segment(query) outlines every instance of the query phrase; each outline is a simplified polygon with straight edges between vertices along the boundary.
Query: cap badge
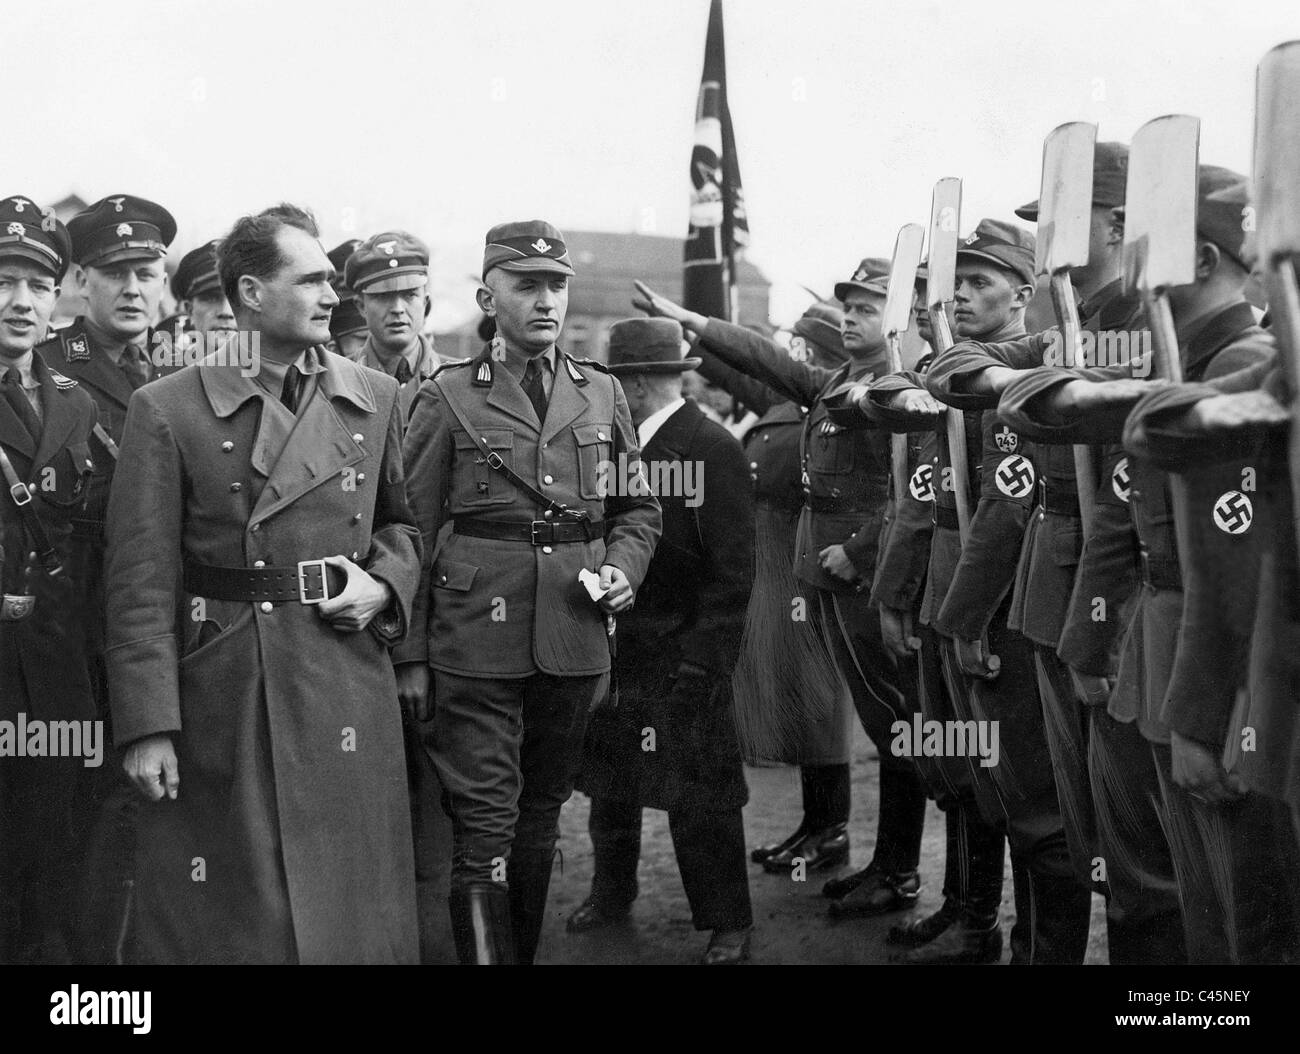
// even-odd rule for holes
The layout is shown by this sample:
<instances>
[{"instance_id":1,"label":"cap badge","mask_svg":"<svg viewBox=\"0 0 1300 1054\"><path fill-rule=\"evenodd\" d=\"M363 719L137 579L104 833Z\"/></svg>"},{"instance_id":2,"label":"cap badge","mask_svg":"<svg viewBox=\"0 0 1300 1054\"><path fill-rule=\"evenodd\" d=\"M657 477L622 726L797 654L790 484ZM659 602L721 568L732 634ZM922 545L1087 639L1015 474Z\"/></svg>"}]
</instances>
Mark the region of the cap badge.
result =
<instances>
[{"instance_id":1,"label":"cap badge","mask_svg":"<svg viewBox=\"0 0 1300 1054\"><path fill-rule=\"evenodd\" d=\"M964 239L963 244L967 246L974 244L975 242L979 240L979 236L977 232Z\"/></svg>"},{"instance_id":2,"label":"cap badge","mask_svg":"<svg viewBox=\"0 0 1300 1054\"><path fill-rule=\"evenodd\" d=\"M116 231L116 235L122 237L127 237L133 235L133 229L131 225L126 223L122 223L117 226Z\"/></svg>"},{"instance_id":3,"label":"cap badge","mask_svg":"<svg viewBox=\"0 0 1300 1054\"><path fill-rule=\"evenodd\" d=\"M26 227L21 223L17 222L13 222L7 225L7 233L10 235L24 236L26 233Z\"/></svg>"},{"instance_id":4,"label":"cap badge","mask_svg":"<svg viewBox=\"0 0 1300 1054\"><path fill-rule=\"evenodd\" d=\"M552 246L544 240L545 239L540 237L533 243L531 243L531 247L535 249L539 253L544 254L550 251Z\"/></svg>"},{"instance_id":5,"label":"cap badge","mask_svg":"<svg viewBox=\"0 0 1300 1054\"><path fill-rule=\"evenodd\" d=\"M119 212L123 211L123 204L125 200L125 197L118 197L106 199L115 205L115 211Z\"/></svg>"},{"instance_id":6,"label":"cap badge","mask_svg":"<svg viewBox=\"0 0 1300 1054\"><path fill-rule=\"evenodd\" d=\"M851 279L854 282L861 282L867 279L867 268L861 267L855 271Z\"/></svg>"},{"instance_id":7,"label":"cap badge","mask_svg":"<svg viewBox=\"0 0 1300 1054\"><path fill-rule=\"evenodd\" d=\"M385 242L377 243L376 248L388 255L393 255L396 243L395 239Z\"/></svg>"},{"instance_id":8,"label":"cap badge","mask_svg":"<svg viewBox=\"0 0 1300 1054\"><path fill-rule=\"evenodd\" d=\"M13 199L9 199L13 202L15 212L19 213L23 212L26 204L23 198L17 198Z\"/></svg>"}]
</instances>

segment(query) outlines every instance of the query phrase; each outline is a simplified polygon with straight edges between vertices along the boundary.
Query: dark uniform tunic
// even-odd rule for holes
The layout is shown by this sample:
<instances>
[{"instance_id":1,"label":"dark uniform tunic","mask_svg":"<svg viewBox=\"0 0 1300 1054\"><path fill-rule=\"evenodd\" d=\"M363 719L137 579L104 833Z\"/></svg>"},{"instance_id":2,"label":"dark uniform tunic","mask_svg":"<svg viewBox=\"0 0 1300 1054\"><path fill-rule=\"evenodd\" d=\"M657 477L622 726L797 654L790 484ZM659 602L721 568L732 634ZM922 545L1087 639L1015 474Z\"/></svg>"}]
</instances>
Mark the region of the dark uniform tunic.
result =
<instances>
[{"instance_id":1,"label":"dark uniform tunic","mask_svg":"<svg viewBox=\"0 0 1300 1054\"><path fill-rule=\"evenodd\" d=\"M5 593L35 596L35 606L25 618L0 622L0 719L17 735L19 722L75 722L85 756L91 747L81 736L96 715L86 668L81 596L72 549L72 523L84 507L93 466L89 438L96 417L93 401L74 381L49 369L39 353L33 353L30 372L39 385L39 434L33 435L8 401L0 397L0 445L33 497L29 509L39 518L63 568L61 574L50 576L39 560L29 568L28 553L36 548L5 482L0 499L0 581ZM82 757L15 756L20 744L9 742L0 765L0 962L77 961L81 956L76 927L80 846L77 785L86 775ZM100 764L104 763L108 743L99 726Z\"/></svg>"}]
</instances>

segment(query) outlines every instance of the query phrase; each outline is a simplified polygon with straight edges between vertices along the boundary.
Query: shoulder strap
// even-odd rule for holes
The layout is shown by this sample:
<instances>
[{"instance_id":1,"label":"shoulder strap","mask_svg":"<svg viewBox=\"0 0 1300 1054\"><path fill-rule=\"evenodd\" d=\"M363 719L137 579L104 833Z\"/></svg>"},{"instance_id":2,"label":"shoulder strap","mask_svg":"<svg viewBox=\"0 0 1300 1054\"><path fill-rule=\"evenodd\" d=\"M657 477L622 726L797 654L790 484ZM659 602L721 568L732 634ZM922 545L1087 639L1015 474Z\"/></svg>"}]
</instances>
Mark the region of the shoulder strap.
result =
<instances>
[{"instance_id":1,"label":"shoulder strap","mask_svg":"<svg viewBox=\"0 0 1300 1054\"><path fill-rule=\"evenodd\" d=\"M104 448L113 461L116 462L119 457L119 450L117 445L100 423L96 422L92 429L92 434Z\"/></svg>"},{"instance_id":2,"label":"shoulder strap","mask_svg":"<svg viewBox=\"0 0 1300 1054\"><path fill-rule=\"evenodd\" d=\"M61 562L37 513L30 490L20 478L4 448L0 444L0 470L3 474L13 503L43 566L50 576L56 576L62 572Z\"/></svg>"},{"instance_id":3,"label":"shoulder strap","mask_svg":"<svg viewBox=\"0 0 1300 1054\"><path fill-rule=\"evenodd\" d=\"M500 474L532 500L557 516L565 516L576 519L586 519L590 516L586 510L575 510L555 501L519 475L494 451L489 447L486 440L468 419L463 409L449 390L437 381L436 375L434 381L448 407L461 426L484 456L489 467Z\"/></svg>"}]
</instances>

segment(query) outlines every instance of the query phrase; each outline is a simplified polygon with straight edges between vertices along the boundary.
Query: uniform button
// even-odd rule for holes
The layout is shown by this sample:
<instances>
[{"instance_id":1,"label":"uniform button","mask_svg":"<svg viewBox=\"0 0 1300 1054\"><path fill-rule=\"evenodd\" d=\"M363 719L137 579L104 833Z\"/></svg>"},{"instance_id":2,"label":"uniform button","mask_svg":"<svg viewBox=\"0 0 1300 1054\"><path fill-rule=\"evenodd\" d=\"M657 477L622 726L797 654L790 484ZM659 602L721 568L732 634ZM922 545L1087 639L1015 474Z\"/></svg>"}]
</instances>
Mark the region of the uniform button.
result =
<instances>
[{"instance_id":1,"label":"uniform button","mask_svg":"<svg viewBox=\"0 0 1300 1054\"><path fill-rule=\"evenodd\" d=\"M440 584L446 585L448 581L448 577L446 574L442 574L439 579Z\"/></svg>"},{"instance_id":2,"label":"uniform button","mask_svg":"<svg viewBox=\"0 0 1300 1054\"><path fill-rule=\"evenodd\" d=\"M360 483L364 482L366 477L364 473L358 473L356 477L357 482Z\"/></svg>"},{"instance_id":3,"label":"uniform button","mask_svg":"<svg viewBox=\"0 0 1300 1054\"><path fill-rule=\"evenodd\" d=\"M769 435L765 433L762 436L762 441L764 442L768 442L769 440Z\"/></svg>"},{"instance_id":4,"label":"uniform button","mask_svg":"<svg viewBox=\"0 0 1300 1054\"><path fill-rule=\"evenodd\" d=\"M554 551L551 546L542 546L542 552L546 554L550 554Z\"/></svg>"},{"instance_id":5,"label":"uniform button","mask_svg":"<svg viewBox=\"0 0 1300 1054\"><path fill-rule=\"evenodd\" d=\"M832 488L831 495L832 497L837 498L839 497L841 493L840 488Z\"/></svg>"},{"instance_id":6,"label":"uniform button","mask_svg":"<svg viewBox=\"0 0 1300 1054\"><path fill-rule=\"evenodd\" d=\"M258 532L260 529L260 524L253 524L250 528L250 532Z\"/></svg>"},{"instance_id":7,"label":"uniform button","mask_svg":"<svg viewBox=\"0 0 1300 1054\"><path fill-rule=\"evenodd\" d=\"M757 470L759 464L755 461L751 461L750 466L751 470Z\"/></svg>"},{"instance_id":8,"label":"uniform button","mask_svg":"<svg viewBox=\"0 0 1300 1054\"><path fill-rule=\"evenodd\" d=\"M354 441L358 442L362 442L364 438L363 434L359 433L355 433L352 437Z\"/></svg>"},{"instance_id":9,"label":"uniform button","mask_svg":"<svg viewBox=\"0 0 1300 1054\"><path fill-rule=\"evenodd\" d=\"M272 613L274 605L268 601L263 601L260 605L260 609L262 613L267 614Z\"/></svg>"},{"instance_id":10,"label":"uniform button","mask_svg":"<svg viewBox=\"0 0 1300 1054\"><path fill-rule=\"evenodd\" d=\"M606 434L602 431L598 431L598 439L604 442L607 438Z\"/></svg>"},{"instance_id":11,"label":"uniform button","mask_svg":"<svg viewBox=\"0 0 1300 1054\"><path fill-rule=\"evenodd\" d=\"M221 448L223 452L230 453L233 449L233 442L230 441L226 441L221 444Z\"/></svg>"},{"instance_id":12,"label":"uniform button","mask_svg":"<svg viewBox=\"0 0 1300 1054\"><path fill-rule=\"evenodd\" d=\"M553 516L553 511L549 509L544 511L543 516L546 519L551 519Z\"/></svg>"},{"instance_id":13,"label":"uniform button","mask_svg":"<svg viewBox=\"0 0 1300 1054\"><path fill-rule=\"evenodd\" d=\"M548 485L552 484L554 481L553 476L549 474L543 476L543 482Z\"/></svg>"},{"instance_id":14,"label":"uniform button","mask_svg":"<svg viewBox=\"0 0 1300 1054\"><path fill-rule=\"evenodd\" d=\"M352 523L359 523L362 518L362 513L355 513L352 517Z\"/></svg>"},{"instance_id":15,"label":"uniform button","mask_svg":"<svg viewBox=\"0 0 1300 1054\"><path fill-rule=\"evenodd\" d=\"M359 553L354 551L351 555L351 559L354 561L359 558Z\"/></svg>"},{"instance_id":16,"label":"uniform button","mask_svg":"<svg viewBox=\"0 0 1300 1054\"><path fill-rule=\"evenodd\" d=\"M238 482L233 482L235 483L231 483L229 488L230 492L235 493L239 492L242 488L242 484Z\"/></svg>"},{"instance_id":17,"label":"uniform button","mask_svg":"<svg viewBox=\"0 0 1300 1054\"><path fill-rule=\"evenodd\" d=\"M267 565L264 560L256 560L253 566L258 569L263 568Z\"/></svg>"}]
</instances>

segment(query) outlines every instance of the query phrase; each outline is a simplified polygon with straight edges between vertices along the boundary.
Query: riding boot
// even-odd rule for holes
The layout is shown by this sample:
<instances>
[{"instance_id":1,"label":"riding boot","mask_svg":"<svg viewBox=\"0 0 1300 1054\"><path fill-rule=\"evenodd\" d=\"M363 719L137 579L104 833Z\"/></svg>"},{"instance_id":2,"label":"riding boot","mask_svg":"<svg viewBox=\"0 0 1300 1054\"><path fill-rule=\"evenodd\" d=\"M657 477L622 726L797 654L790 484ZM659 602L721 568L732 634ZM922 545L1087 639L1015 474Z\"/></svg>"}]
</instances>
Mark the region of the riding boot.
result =
<instances>
[{"instance_id":1,"label":"riding boot","mask_svg":"<svg viewBox=\"0 0 1300 1054\"><path fill-rule=\"evenodd\" d=\"M512 965L516 961L512 931L509 893L499 885L474 885L464 888L453 888L449 899L453 936L460 964L483 965Z\"/></svg>"}]
</instances>

